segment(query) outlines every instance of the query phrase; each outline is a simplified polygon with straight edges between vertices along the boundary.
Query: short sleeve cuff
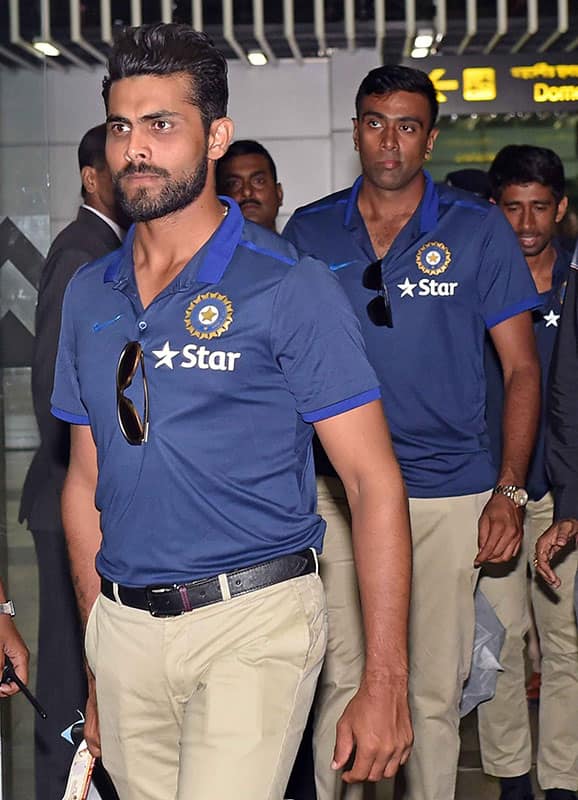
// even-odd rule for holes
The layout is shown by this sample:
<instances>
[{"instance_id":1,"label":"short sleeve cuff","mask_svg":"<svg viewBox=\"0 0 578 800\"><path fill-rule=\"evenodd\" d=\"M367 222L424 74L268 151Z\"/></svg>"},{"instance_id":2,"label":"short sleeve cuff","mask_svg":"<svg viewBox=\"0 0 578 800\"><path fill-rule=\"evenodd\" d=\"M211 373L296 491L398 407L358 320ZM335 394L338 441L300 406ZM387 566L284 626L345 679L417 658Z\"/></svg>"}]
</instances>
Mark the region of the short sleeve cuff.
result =
<instances>
[{"instance_id":1,"label":"short sleeve cuff","mask_svg":"<svg viewBox=\"0 0 578 800\"><path fill-rule=\"evenodd\" d=\"M58 408L52 405L51 410L52 415L65 422L78 425L90 425L89 417L85 415L77 415Z\"/></svg>"},{"instance_id":2,"label":"short sleeve cuff","mask_svg":"<svg viewBox=\"0 0 578 800\"><path fill-rule=\"evenodd\" d=\"M381 394L379 386L353 396L342 401L330 405L314 411L304 413L301 415L304 421L309 423L313 423L336 416L340 414L369 403L380 398Z\"/></svg>"},{"instance_id":3,"label":"short sleeve cuff","mask_svg":"<svg viewBox=\"0 0 578 800\"><path fill-rule=\"evenodd\" d=\"M537 294L532 297L519 302L513 305L507 307L496 314L485 318L485 323L487 328L490 329L504 321L526 311L532 310L540 307L542 302Z\"/></svg>"}]
</instances>

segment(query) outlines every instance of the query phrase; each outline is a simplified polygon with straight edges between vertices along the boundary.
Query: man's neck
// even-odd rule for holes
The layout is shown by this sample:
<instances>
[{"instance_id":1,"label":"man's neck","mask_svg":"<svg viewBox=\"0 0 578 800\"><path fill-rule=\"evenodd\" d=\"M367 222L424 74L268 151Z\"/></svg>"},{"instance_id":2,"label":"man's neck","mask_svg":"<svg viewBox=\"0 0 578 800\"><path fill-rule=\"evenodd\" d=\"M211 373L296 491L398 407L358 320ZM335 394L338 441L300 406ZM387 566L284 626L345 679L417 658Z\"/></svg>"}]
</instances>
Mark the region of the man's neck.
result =
<instances>
[{"instance_id":1,"label":"man's neck","mask_svg":"<svg viewBox=\"0 0 578 800\"><path fill-rule=\"evenodd\" d=\"M172 269L175 264L188 262L211 237L221 223L227 210L215 195L199 198L182 210L148 222L137 223L134 240L133 255L136 269L144 269L161 272Z\"/></svg>"},{"instance_id":2,"label":"man's neck","mask_svg":"<svg viewBox=\"0 0 578 800\"><path fill-rule=\"evenodd\" d=\"M425 176L421 170L410 183L401 189L386 190L376 186L364 177L358 197L358 209L363 219L375 254L378 258L382 258L386 255L395 239L415 212L423 196L425 188Z\"/></svg>"},{"instance_id":3,"label":"man's neck","mask_svg":"<svg viewBox=\"0 0 578 800\"><path fill-rule=\"evenodd\" d=\"M543 293L549 291L552 287L553 272L555 263L557 258L557 252L551 240L547 247L540 253L535 256L528 256L526 259L527 263L539 293Z\"/></svg>"},{"instance_id":4,"label":"man's neck","mask_svg":"<svg viewBox=\"0 0 578 800\"><path fill-rule=\"evenodd\" d=\"M227 208L221 204L216 195L207 193L185 208L173 214L147 222L137 223L133 245L133 258L136 282L144 308L175 279L185 266L211 237L222 222L227 212Z\"/></svg>"},{"instance_id":5,"label":"man's neck","mask_svg":"<svg viewBox=\"0 0 578 800\"><path fill-rule=\"evenodd\" d=\"M425 189L425 175L421 170L407 185L401 188L391 190L382 188L373 183L364 175L358 198L358 207L365 220L366 213L369 218L389 218L401 215L413 214L422 199Z\"/></svg>"}]
</instances>

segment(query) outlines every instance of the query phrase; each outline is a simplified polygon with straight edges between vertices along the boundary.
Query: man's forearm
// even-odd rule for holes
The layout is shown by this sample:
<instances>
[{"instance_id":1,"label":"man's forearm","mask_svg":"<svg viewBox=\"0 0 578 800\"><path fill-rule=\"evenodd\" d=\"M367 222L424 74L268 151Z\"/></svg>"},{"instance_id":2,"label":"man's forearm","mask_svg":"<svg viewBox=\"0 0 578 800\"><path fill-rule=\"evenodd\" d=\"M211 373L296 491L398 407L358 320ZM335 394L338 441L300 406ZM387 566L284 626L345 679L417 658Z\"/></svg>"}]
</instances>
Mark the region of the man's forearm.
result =
<instances>
[{"instance_id":1,"label":"man's forearm","mask_svg":"<svg viewBox=\"0 0 578 800\"><path fill-rule=\"evenodd\" d=\"M503 435L502 460L498 482L502 484L524 485L530 460L534 447L540 411L540 374L538 365L529 364L512 371L511 375L505 376L504 387Z\"/></svg>"},{"instance_id":2,"label":"man's forearm","mask_svg":"<svg viewBox=\"0 0 578 800\"><path fill-rule=\"evenodd\" d=\"M387 485L388 500L384 501L383 486L360 487L359 495L348 497L352 513L353 546L361 599L366 643L365 677L369 680L392 682L406 681L408 672L407 635L411 574L411 542L405 491L400 477L398 486Z\"/></svg>"},{"instance_id":3,"label":"man's forearm","mask_svg":"<svg viewBox=\"0 0 578 800\"><path fill-rule=\"evenodd\" d=\"M94 491L81 481L77 480L69 473L65 481L62 494L62 517L70 562L71 574L83 626L85 626L91 609L100 590L100 581L95 566L95 559L101 543L100 515L94 504Z\"/></svg>"}]
</instances>

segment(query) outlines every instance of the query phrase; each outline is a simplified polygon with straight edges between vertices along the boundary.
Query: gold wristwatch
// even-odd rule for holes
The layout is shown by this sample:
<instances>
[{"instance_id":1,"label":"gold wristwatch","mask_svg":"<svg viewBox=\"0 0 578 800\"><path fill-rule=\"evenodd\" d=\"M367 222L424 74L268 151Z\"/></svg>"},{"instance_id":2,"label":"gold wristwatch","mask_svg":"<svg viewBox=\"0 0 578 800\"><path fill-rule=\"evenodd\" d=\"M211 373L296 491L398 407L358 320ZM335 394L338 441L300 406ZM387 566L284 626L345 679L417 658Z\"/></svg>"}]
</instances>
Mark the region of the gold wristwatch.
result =
<instances>
[{"instance_id":1,"label":"gold wristwatch","mask_svg":"<svg viewBox=\"0 0 578 800\"><path fill-rule=\"evenodd\" d=\"M529 498L527 491L522 487L514 485L507 485L499 484L493 489L493 494L500 494L505 496L512 500L517 507L522 508L526 506Z\"/></svg>"}]
</instances>

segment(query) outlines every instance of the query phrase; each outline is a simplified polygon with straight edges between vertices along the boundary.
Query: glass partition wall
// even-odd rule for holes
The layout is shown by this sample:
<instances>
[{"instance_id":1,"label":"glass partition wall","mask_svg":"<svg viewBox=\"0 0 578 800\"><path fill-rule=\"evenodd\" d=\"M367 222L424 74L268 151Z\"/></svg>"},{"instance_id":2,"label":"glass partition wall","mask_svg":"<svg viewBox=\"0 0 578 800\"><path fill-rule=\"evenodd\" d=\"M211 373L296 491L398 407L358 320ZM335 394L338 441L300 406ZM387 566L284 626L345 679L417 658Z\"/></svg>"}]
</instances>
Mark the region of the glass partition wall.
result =
<instances>
[{"instance_id":1,"label":"glass partition wall","mask_svg":"<svg viewBox=\"0 0 578 800\"><path fill-rule=\"evenodd\" d=\"M33 70L0 70L0 447L0 571L16 609L16 622L31 652L30 687L35 685L38 600L38 584L35 552L32 538L25 526L18 522L21 488L38 439L30 391L30 372L37 284L50 239L50 171L46 116L46 67ZM34 800L34 711L23 696L19 695L11 699L0 701L2 728L2 778L0 798L4 800Z\"/></svg>"}]
</instances>

